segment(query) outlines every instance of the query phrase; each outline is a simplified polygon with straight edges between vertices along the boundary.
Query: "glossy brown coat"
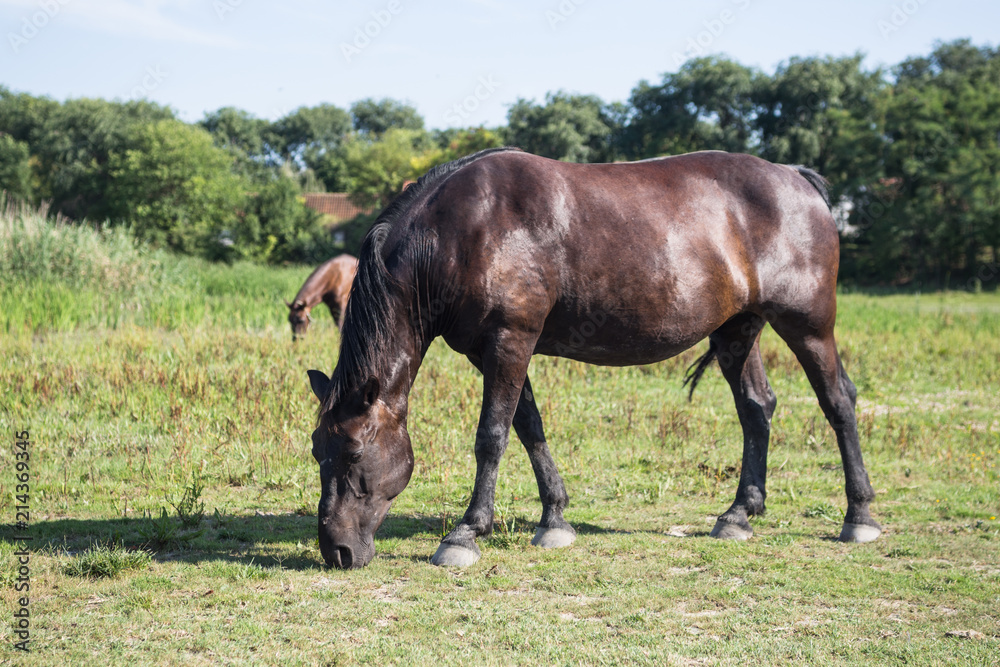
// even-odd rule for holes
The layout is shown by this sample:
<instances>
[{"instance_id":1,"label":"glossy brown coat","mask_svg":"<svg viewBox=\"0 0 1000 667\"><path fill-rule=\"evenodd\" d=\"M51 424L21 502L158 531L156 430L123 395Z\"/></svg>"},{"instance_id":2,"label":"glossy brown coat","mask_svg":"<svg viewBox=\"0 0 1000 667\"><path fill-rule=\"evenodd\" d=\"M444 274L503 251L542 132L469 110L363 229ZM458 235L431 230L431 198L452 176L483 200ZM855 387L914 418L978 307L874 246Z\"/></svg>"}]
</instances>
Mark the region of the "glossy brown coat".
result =
<instances>
[{"instance_id":1,"label":"glossy brown coat","mask_svg":"<svg viewBox=\"0 0 1000 667\"><path fill-rule=\"evenodd\" d=\"M286 301L286 305L289 309L289 321L292 330L293 340L305 334L311 321L310 310L320 302L326 303L339 329L343 328L350 291L357 269L357 259L350 254L341 254L325 262L311 273L291 303Z\"/></svg>"},{"instance_id":2,"label":"glossy brown coat","mask_svg":"<svg viewBox=\"0 0 1000 667\"><path fill-rule=\"evenodd\" d=\"M529 453L544 508L534 542L542 546L565 546L576 535L561 514L569 498L548 449L527 371L532 354L555 355L601 365L647 364L674 356L708 337L711 345L690 377L694 381L715 358L732 389L744 433L743 465L735 502L718 520L713 536L746 540L753 532L747 518L764 511L767 445L775 399L761 362L757 339L768 322L797 355L837 436L844 463L848 504L842 540L874 540L880 529L867 510L873 493L861 459L854 413L855 390L839 362L834 336L839 239L821 178L805 168L771 164L752 156L705 152L634 163L582 165L559 162L511 150L493 150L433 170L385 211L367 238L345 325L340 358L332 378L310 370L311 385L322 403L312 450L321 467L320 544L326 562L341 567L364 566L374 554L373 534L413 472L413 455L406 429L407 396L429 344L438 335L484 373L483 405L475 441L477 473L469 509L432 559L438 565L467 565L480 557L475 538L491 533L497 469L512 425Z\"/></svg>"}]
</instances>

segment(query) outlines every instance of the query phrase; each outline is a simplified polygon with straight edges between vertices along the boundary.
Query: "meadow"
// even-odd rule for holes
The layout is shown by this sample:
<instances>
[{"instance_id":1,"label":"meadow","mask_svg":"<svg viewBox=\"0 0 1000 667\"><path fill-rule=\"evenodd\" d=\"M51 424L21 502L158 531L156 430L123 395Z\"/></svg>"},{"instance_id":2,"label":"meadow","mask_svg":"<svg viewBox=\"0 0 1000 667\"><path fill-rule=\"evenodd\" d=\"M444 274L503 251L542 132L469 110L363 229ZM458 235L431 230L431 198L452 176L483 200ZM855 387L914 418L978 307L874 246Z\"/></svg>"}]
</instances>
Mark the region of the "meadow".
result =
<instances>
[{"instance_id":1,"label":"meadow","mask_svg":"<svg viewBox=\"0 0 1000 667\"><path fill-rule=\"evenodd\" d=\"M327 312L318 308L308 338L293 345L282 299L292 297L311 267L266 268L250 264L216 265L137 248L116 232L61 229L9 214L0 228L0 461L0 590L4 619L0 661L15 664L679 664L999 664L1000 638L1000 293L871 294L843 292L839 298L838 339L847 370L859 388L858 416L866 464L878 496L871 507L886 533L871 545L837 543L845 502L838 449L799 365L777 336L766 329L761 347L779 404L773 420L766 515L752 520L756 537L743 544L709 539L714 518L733 501L743 440L728 387L713 366L688 403L682 373L707 343L658 365L613 369L536 356L530 369L548 439L572 500L565 516L579 533L570 549L546 551L529 546L541 510L530 463L514 437L501 465L494 536L482 542L483 558L468 569L439 569L428 564L439 540L465 510L474 477L473 443L482 381L466 360L436 341L411 393L409 427L416 454L415 475L377 535L375 560L363 571L328 570L321 560L316 541L317 467L309 448L317 408L305 370L333 370L340 338ZM31 656L16 652L11 619L18 604L15 530L15 433L30 430Z\"/></svg>"}]
</instances>

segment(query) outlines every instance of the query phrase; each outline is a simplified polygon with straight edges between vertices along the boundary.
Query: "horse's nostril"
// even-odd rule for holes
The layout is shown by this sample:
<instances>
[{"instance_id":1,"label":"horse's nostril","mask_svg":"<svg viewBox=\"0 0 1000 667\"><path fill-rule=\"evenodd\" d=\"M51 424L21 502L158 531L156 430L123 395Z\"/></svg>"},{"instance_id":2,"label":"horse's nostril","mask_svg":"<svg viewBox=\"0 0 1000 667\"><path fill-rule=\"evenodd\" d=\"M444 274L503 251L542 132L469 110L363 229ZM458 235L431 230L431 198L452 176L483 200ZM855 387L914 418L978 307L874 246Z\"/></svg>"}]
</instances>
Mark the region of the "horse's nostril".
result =
<instances>
[{"instance_id":1,"label":"horse's nostril","mask_svg":"<svg viewBox=\"0 0 1000 667\"><path fill-rule=\"evenodd\" d=\"M335 548L338 554L338 559L340 562L340 567L344 569L350 569L353 564L353 551L348 547L343 546Z\"/></svg>"}]
</instances>

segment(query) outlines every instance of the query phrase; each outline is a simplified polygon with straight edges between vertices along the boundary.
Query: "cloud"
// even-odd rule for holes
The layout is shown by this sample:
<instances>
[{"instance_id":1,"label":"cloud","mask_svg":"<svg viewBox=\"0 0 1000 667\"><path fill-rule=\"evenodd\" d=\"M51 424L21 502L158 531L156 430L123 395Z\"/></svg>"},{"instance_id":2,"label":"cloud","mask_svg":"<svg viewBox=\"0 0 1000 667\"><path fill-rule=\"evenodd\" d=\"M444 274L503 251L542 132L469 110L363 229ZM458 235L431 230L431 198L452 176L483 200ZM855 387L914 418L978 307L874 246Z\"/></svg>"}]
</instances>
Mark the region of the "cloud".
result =
<instances>
[{"instance_id":1,"label":"cloud","mask_svg":"<svg viewBox=\"0 0 1000 667\"><path fill-rule=\"evenodd\" d=\"M220 20L213 6L213 2L196 2L192 0L57 0L49 6L58 6L59 10L53 20L65 20L74 22L95 31L134 38L138 37L170 42L178 42L224 48L240 48L240 43L227 35L212 32L210 28ZM21 7L26 17L43 10L38 0L0 0L0 6ZM217 0L237 12L240 8L225 0Z\"/></svg>"}]
</instances>

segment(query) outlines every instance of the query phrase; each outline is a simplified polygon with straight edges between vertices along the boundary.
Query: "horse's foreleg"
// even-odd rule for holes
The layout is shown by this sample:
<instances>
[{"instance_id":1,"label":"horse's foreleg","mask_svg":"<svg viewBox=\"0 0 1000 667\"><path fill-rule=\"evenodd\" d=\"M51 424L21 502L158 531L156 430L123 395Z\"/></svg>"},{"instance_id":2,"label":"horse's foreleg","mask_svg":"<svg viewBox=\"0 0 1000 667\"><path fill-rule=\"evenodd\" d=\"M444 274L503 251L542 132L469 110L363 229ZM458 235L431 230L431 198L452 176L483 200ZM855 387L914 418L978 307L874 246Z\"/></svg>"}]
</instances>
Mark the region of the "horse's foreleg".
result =
<instances>
[{"instance_id":1,"label":"horse's foreleg","mask_svg":"<svg viewBox=\"0 0 1000 667\"><path fill-rule=\"evenodd\" d=\"M767 458L771 418L776 405L776 398L768 382L761 358L758 343L760 332L764 323L760 317L750 315L732 320L711 335L711 339L716 348L720 367L732 391L744 436L742 468L735 500L730 508L718 518L711 535L718 538L744 540L752 536L753 532L748 520L750 516L763 514L765 510Z\"/></svg>"},{"instance_id":2,"label":"horse's foreleg","mask_svg":"<svg viewBox=\"0 0 1000 667\"><path fill-rule=\"evenodd\" d=\"M343 329L347 308L347 300L345 299L338 302L337 308L338 312L335 318L337 325L338 329L342 331Z\"/></svg>"},{"instance_id":3,"label":"horse's foreleg","mask_svg":"<svg viewBox=\"0 0 1000 667\"><path fill-rule=\"evenodd\" d=\"M470 504L462 520L444 539L431 561L436 566L465 566L473 564L479 559L480 551L475 541L477 537L491 535L493 526L495 493L499 464L508 443L511 424L520 399L535 337L501 330L487 346L481 356L484 387L483 401L475 445L477 471Z\"/></svg>"},{"instance_id":4,"label":"horse's foreleg","mask_svg":"<svg viewBox=\"0 0 1000 667\"><path fill-rule=\"evenodd\" d=\"M575 530L562 516L569 499L564 484L549 450L540 415L535 400L530 378L526 376L513 419L513 427L528 454L535 476L544 511L531 544L545 548L567 547L575 541ZM470 355L469 361L482 372L482 361Z\"/></svg>"}]
</instances>

